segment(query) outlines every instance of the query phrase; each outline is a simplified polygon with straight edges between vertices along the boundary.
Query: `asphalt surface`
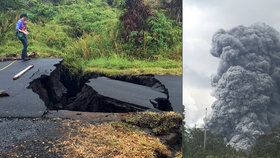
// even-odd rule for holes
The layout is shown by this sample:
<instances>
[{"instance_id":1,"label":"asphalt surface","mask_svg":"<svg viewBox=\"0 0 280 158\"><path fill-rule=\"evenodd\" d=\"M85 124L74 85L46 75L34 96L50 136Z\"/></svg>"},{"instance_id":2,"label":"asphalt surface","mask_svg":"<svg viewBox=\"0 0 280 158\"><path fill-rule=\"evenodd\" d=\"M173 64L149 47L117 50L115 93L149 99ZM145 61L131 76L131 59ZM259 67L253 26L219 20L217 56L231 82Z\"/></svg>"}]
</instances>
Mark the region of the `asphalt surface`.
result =
<instances>
[{"instance_id":1,"label":"asphalt surface","mask_svg":"<svg viewBox=\"0 0 280 158\"><path fill-rule=\"evenodd\" d=\"M182 114L184 111L184 107L182 101L183 97L182 99L182 76L168 75L155 75L155 78L161 82L168 90L169 94L169 99L172 105L174 111L175 111Z\"/></svg>"},{"instance_id":2,"label":"asphalt surface","mask_svg":"<svg viewBox=\"0 0 280 158\"><path fill-rule=\"evenodd\" d=\"M51 72L55 69L55 65L60 63L63 59L32 59L32 60L24 62L20 60L16 62L4 70L0 71L0 89L5 91L11 96L7 97L0 97L0 117L38 117L42 116L46 109L44 102L40 99L38 94L34 93L32 90L27 88L31 81L45 75L49 76ZM18 79L13 81L13 76L31 64L35 66ZM12 62L8 61L6 62L0 62L0 69L4 68Z\"/></svg>"},{"instance_id":3,"label":"asphalt surface","mask_svg":"<svg viewBox=\"0 0 280 158\"><path fill-rule=\"evenodd\" d=\"M155 90L150 87L140 85L122 81L110 79L106 77L99 77L97 78L88 80L91 82L87 83L87 84L100 94L100 95L114 99L124 102L144 107L147 107L151 109L156 110L151 103L150 100L154 100L157 98L167 98L167 95L163 93L159 92Z\"/></svg>"},{"instance_id":4,"label":"asphalt surface","mask_svg":"<svg viewBox=\"0 0 280 158\"><path fill-rule=\"evenodd\" d=\"M21 119L7 119L3 118L5 119L0 119L0 157L3 158L60 158L64 156L59 152L50 150L55 147L56 141L64 136L67 131L74 130L71 127L71 122L57 118L53 119L43 119L39 118L33 119L29 118Z\"/></svg>"},{"instance_id":5,"label":"asphalt surface","mask_svg":"<svg viewBox=\"0 0 280 158\"><path fill-rule=\"evenodd\" d=\"M27 62L17 61L5 69L6 66L12 63L12 61L0 62L0 90L3 90L11 96L5 97L0 97L0 118L11 117L19 118L22 117L41 117L47 109L43 101L39 97L39 95L35 93L30 89L28 87L32 81L44 75L49 76L51 72L55 70L55 65L61 63L63 59L33 59ZM89 85L101 95L124 102L149 108L155 110L150 101L159 98L167 98L166 94L160 92L155 90L150 87L140 85L127 82L110 79L106 77L97 77L89 80L88 86ZM169 95L169 99L172 105L174 111L181 113L183 112L182 97L182 76L164 75L155 75L155 78L161 82L168 89ZM13 76L31 64L35 66L34 67L18 79L13 81Z\"/></svg>"}]
</instances>

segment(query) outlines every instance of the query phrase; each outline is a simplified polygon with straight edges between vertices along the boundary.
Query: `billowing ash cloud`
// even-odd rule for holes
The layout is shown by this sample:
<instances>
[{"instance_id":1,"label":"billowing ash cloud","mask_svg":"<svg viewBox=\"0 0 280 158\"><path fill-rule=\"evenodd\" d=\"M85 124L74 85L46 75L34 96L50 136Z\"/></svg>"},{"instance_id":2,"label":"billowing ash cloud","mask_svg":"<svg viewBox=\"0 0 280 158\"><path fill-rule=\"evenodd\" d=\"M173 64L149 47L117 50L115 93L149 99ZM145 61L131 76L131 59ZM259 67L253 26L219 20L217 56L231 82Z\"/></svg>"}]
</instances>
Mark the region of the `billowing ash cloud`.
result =
<instances>
[{"instance_id":1,"label":"billowing ash cloud","mask_svg":"<svg viewBox=\"0 0 280 158\"><path fill-rule=\"evenodd\" d=\"M258 136L268 131L280 122L280 37L279 33L271 27L262 23L258 23L249 27L239 26L227 31L221 29L213 35L211 54L221 59L216 75L212 79L212 85L215 89L213 94L217 99L212 106L213 111L211 115L207 120L206 126L214 133L224 136L230 145L238 149L248 149L254 142Z\"/></svg>"}]
</instances>

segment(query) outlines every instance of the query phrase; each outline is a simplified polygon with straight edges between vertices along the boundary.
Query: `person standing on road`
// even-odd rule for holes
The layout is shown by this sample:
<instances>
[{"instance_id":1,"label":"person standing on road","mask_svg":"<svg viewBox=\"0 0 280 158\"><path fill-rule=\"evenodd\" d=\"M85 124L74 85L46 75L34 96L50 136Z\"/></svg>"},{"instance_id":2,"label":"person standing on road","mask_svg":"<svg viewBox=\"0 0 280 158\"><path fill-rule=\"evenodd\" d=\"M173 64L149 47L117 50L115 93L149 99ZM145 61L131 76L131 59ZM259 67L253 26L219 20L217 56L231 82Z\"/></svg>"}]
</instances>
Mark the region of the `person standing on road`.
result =
<instances>
[{"instance_id":1,"label":"person standing on road","mask_svg":"<svg viewBox=\"0 0 280 158\"><path fill-rule=\"evenodd\" d=\"M17 38L22 42L23 46L21 58L24 62L25 61L29 60L31 59L27 57L27 50L28 44L27 37L28 33L27 28L27 19L28 17L26 13L22 14L21 14L16 26L16 32L17 30L16 34Z\"/></svg>"}]
</instances>

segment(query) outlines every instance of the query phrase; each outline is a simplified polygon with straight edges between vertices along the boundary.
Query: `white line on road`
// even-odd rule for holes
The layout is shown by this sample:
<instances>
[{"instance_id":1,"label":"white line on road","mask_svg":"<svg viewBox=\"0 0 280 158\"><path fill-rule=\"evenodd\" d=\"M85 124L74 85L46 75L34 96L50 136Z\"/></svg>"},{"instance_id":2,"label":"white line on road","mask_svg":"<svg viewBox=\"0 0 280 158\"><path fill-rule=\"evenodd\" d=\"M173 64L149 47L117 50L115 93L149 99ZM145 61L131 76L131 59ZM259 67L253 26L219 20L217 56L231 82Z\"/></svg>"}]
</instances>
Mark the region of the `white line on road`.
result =
<instances>
[{"instance_id":1,"label":"white line on road","mask_svg":"<svg viewBox=\"0 0 280 158\"><path fill-rule=\"evenodd\" d=\"M16 62L16 60L12 62L6 66L0 69L0 71L2 71L9 67Z\"/></svg>"}]
</instances>

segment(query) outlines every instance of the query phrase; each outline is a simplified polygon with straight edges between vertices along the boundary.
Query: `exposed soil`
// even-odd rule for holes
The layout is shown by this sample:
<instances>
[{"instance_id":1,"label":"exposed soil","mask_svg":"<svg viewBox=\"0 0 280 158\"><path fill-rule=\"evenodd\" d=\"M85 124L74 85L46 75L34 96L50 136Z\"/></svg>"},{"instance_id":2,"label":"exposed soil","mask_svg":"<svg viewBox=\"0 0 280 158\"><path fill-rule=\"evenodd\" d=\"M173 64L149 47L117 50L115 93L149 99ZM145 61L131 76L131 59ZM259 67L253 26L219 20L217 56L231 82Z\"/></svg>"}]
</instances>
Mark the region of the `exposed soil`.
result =
<instances>
[{"instance_id":1,"label":"exposed soil","mask_svg":"<svg viewBox=\"0 0 280 158\"><path fill-rule=\"evenodd\" d=\"M0 57L0 62L7 61L20 60L21 58L19 54L17 53L11 53L13 54L9 54L3 57ZM27 57L31 58L35 58L37 55L37 53L35 52L33 52L27 55L29 56Z\"/></svg>"}]
</instances>

